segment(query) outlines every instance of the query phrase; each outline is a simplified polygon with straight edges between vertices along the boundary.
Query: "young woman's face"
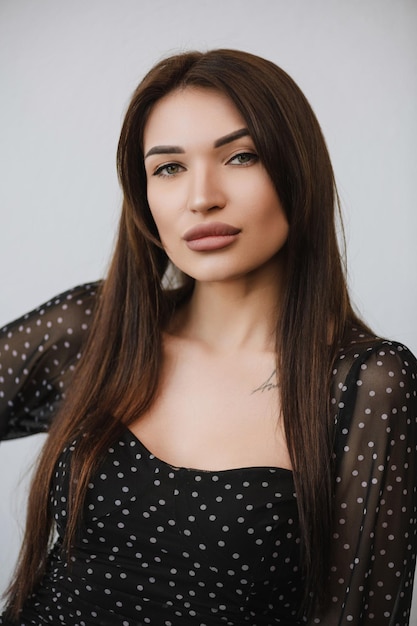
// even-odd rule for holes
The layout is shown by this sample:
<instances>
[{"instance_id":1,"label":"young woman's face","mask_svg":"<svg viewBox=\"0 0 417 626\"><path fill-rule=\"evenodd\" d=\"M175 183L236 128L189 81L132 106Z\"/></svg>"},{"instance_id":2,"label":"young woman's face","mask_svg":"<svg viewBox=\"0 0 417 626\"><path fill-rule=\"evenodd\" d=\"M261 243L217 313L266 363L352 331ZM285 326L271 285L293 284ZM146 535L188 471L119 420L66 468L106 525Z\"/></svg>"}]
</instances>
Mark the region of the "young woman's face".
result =
<instances>
[{"instance_id":1,"label":"young woman's face","mask_svg":"<svg viewBox=\"0 0 417 626\"><path fill-rule=\"evenodd\" d=\"M200 88L187 88L172 92L156 103L146 124L144 135L144 148L148 202L164 248L171 261L184 272L199 281L220 281L236 279L261 271L276 271L279 254L288 236L288 222L272 182L258 157L244 120L230 99L219 91Z\"/></svg>"}]
</instances>

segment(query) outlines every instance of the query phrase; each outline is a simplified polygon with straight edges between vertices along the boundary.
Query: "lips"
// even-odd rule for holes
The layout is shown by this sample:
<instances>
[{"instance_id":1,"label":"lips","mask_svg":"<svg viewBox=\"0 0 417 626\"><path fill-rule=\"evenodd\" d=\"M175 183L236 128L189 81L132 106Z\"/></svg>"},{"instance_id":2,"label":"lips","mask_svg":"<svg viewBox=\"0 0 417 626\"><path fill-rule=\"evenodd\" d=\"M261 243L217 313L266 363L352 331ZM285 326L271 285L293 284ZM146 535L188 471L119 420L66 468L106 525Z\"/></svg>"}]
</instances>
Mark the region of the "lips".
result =
<instances>
[{"instance_id":1,"label":"lips","mask_svg":"<svg viewBox=\"0 0 417 626\"><path fill-rule=\"evenodd\" d=\"M207 237L227 236L240 234L240 229L234 227L228 224L219 222L215 222L213 223L201 224L194 227L188 230L183 237L185 241L191 241Z\"/></svg>"},{"instance_id":2,"label":"lips","mask_svg":"<svg viewBox=\"0 0 417 626\"><path fill-rule=\"evenodd\" d=\"M208 251L220 249L229 245L235 241L241 231L237 228L228 224L217 222L201 224L190 229L184 234L183 238L189 248L195 251Z\"/></svg>"}]
</instances>

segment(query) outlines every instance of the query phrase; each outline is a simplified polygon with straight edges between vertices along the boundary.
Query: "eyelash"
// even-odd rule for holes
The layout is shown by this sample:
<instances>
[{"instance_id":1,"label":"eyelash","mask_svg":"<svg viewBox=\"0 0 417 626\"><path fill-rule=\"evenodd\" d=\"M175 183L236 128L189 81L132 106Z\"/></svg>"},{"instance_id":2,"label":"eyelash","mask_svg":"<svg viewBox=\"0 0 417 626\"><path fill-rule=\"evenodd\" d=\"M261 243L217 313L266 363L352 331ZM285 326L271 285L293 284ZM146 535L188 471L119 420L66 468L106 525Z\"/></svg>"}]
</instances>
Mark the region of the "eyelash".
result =
<instances>
[{"instance_id":1,"label":"eyelash","mask_svg":"<svg viewBox=\"0 0 417 626\"><path fill-rule=\"evenodd\" d=\"M245 151L247 152L241 152L235 155L228 160L226 164L234 165L240 167L246 167L256 163L259 159L258 155L254 153ZM172 178L186 168L177 163L173 162L162 165L157 168L153 174L153 176L164 178ZM249 161L242 163L237 163L233 164L232 162L240 157L249 157ZM173 173L167 173L167 169L172 167L179 168L179 170Z\"/></svg>"},{"instance_id":2,"label":"eyelash","mask_svg":"<svg viewBox=\"0 0 417 626\"><path fill-rule=\"evenodd\" d=\"M168 163L158 167L153 174L154 176L158 176L164 178L171 178L175 176L179 173L178 171L170 174L163 171L171 167L174 167L184 169L183 166L180 165L176 163Z\"/></svg>"},{"instance_id":3,"label":"eyelash","mask_svg":"<svg viewBox=\"0 0 417 626\"><path fill-rule=\"evenodd\" d=\"M249 162L236 164L239 166L245 167L257 162L259 159L258 155L252 152L240 152L232 157L228 162L230 164L236 159L240 157L248 157L250 158Z\"/></svg>"}]
</instances>

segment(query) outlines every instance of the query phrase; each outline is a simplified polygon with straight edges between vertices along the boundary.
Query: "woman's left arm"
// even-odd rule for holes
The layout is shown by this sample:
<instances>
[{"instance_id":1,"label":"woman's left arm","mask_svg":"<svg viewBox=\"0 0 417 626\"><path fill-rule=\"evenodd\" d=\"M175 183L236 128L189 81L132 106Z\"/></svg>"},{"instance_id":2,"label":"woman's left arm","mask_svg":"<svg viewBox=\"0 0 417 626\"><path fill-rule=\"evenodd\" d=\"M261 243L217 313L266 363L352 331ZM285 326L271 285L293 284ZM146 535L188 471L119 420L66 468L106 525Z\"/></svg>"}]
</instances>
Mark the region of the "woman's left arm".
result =
<instances>
[{"instance_id":1,"label":"woman's left arm","mask_svg":"<svg viewBox=\"0 0 417 626\"><path fill-rule=\"evenodd\" d=\"M310 622L330 626L406 626L409 621L416 553L417 410L417 360L406 347L390 342L383 342L378 345L357 349L351 357L354 362L340 390L335 454L336 458L335 515L332 543L332 556L330 581L331 599L329 608L325 615Z\"/></svg>"}]
</instances>

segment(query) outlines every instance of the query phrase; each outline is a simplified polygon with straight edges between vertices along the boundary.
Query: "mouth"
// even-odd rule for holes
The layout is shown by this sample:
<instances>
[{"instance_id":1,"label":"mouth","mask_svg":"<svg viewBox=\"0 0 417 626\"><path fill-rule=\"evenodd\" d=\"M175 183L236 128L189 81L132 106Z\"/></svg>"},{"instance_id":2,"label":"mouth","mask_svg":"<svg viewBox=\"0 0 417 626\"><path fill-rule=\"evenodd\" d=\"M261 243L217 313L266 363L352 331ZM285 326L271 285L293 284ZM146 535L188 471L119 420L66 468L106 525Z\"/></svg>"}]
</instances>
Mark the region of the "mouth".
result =
<instances>
[{"instance_id":1,"label":"mouth","mask_svg":"<svg viewBox=\"0 0 417 626\"><path fill-rule=\"evenodd\" d=\"M212 222L214 223L200 224L190 229L184 234L183 238L189 248L194 251L206 251L217 250L228 246L236 240L241 230L228 224L219 222Z\"/></svg>"}]
</instances>

